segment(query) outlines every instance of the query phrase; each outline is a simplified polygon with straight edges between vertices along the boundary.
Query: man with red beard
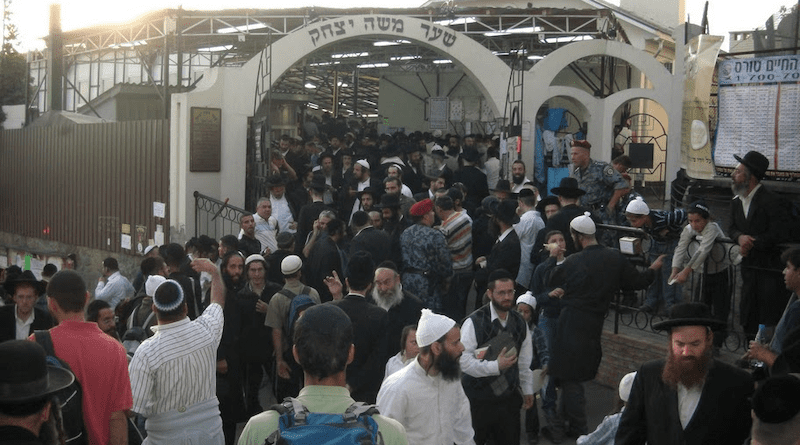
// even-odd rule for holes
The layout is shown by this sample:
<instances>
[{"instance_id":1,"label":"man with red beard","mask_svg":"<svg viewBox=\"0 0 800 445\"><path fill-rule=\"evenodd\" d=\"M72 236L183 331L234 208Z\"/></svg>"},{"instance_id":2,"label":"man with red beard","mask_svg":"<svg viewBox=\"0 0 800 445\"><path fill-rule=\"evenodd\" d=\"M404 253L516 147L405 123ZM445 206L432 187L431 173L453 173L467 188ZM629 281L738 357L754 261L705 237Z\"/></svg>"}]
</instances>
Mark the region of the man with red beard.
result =
<instances>
[{"instance_id":1,"label":"man with red beard","mask_svg":"<svg viewBox=\"0 0 800 445\"><path fill-rule=\"evenodd\" d=\"M709 307L701 303L681 303L673 306L668 320L653 324L653 329L669 331L670 346L667 359L650 362L643 365L637 375L626 408L623 412L615 443L627 445L646 443L650 445L703 444L740 444L748 437L751 421L749 400L754 390L753 381L747 372L712 358L713 331L725 328L725 322L713 318Z\"/></svg>"}]
</instances>

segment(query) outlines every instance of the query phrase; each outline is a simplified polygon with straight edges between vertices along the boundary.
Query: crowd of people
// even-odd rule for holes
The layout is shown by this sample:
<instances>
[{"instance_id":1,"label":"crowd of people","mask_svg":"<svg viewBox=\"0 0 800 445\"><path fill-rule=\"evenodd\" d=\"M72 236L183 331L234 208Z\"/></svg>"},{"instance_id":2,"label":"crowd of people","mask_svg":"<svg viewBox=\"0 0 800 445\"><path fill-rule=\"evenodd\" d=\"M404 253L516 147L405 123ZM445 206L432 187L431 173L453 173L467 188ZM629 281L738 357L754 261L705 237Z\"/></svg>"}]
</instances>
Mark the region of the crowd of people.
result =
<instances>
[{"instance_id":1,"label":"crowd of people","mask_svg":"<svg viewBox=\"0 0 800 445\"><path fill-rule=\"evenodd\" d=\"M519 444L524 430L529 443L537 443L540 432L553 444L577 437L580 443L721 443L742 443L749 435L753 407L753 443L784 443L764 439L800 429L798 398L774 407L782 393L765 384L751 404L754 388L751 374L717 360L712 352L724 337L730 308L725 279L713 280L731 265L706 259L723 233L702 201L674 211L651 210L641 198L629 196L631 184L613 165L592 159L588 141L574 141L571 155L576 171L546 193L526 177L525 162L512 162L510 181L500 177L496 142L484 137L431 134L384 136L335 133L303 143L285 135L271 154L269 192L240 218L240 231L214 239L204 235L185 243L148 247L133 282L121 275L115 258L106 259L93 296L78 273L64 269L42 283L28 271L8 271L5 286L10 300L0 313L0 429L18 427L38 437L55 409L51 395L67 386L68 376L28 391L30 399L11 398L20 379L7 361L16 354L32 361L45 354L61 358L81 385L83 430L90 444L126 443L131 430L141 430L148 443L236 443L238 423L247 422L238 444L262 444L284 428L283 416L311 412L353 414L379 430L386 444ZM669 332L668 358L647 364L624 380L626 407L590 434L583 384L594 379L600 367L603 320L616 293L648 288L642 311L668 310L668 319L652 327ZM748 334L761 323L772 344L753 343L746 359L764 361L776 385L796 391L798 382L776 376L800 370L799 250L788 250L782 260L783 276L773 274L769 296L758 290L771 277L761 272L743 275L743 327ZM740 246L742 261L771 266L790 218L782 203L760 184L768 165L753 151L742 157L733 178L735 200L730 234ZM648 265L636 266L606 239L597 224L621 218L650 235ZM678 286L691 278L691 271L705 271L704 303L685 302ZM49 328L52 352L14 343ZM288 400L281 410L260 405L265 387L277 401ZM689 241L700 240L700 248L691 258L686 254ZM375 404L380 415L358 403ZM546 425L539 425L538 403Z\"/></svg>"}]
</instances>

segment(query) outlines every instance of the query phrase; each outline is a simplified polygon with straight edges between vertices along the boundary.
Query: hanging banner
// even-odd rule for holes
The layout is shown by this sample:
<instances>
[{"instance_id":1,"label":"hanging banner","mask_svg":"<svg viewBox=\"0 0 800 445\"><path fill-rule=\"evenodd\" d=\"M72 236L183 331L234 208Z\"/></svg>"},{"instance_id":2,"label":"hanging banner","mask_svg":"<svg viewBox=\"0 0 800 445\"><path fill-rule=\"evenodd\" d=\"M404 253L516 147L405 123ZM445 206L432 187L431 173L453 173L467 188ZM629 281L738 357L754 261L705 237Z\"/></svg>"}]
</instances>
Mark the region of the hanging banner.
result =
<instances>
[{"instance_id":1,"label":"hanging banner","mask_svg":"<svg viewBox=\"0 0 800 445\"><path fill-rule=\"evenodd\" d=\"M685 46L686 50L684 57L684 94L682 120L681 166L685 169L688 176L697 179L711 179L714 175L714 167L708 126L709 118L710 93L715 65L720 48L724 38L720 36L700 35L695 37Z\"/></svg>"}]
</instances>

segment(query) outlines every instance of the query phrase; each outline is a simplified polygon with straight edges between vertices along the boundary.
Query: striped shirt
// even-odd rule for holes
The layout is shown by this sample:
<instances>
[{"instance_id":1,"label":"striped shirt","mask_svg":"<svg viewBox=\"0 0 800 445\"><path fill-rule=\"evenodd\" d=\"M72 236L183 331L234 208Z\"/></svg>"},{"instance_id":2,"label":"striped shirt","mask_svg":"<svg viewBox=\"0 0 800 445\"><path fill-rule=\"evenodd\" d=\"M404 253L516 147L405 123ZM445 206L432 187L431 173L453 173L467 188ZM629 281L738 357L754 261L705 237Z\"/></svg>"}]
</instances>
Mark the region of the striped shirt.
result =
<instances>
[{"instance_id":1,"label":"striped shirt","mask_svg":"<svg viewBox=\"0 0 800 445\"><path fill-rule=\"evenodd\" d=\"M218 304L211 304L205 310L202 315L192 322L188 318L172 323L153 327L155 335L141 344L137 350L129 366L129 370L133 397L133 411L148 417L155 414L184 409L197 403L216 397L216 371L217 351L223 331L223 308Z\"/></svg>"},{"instance_id":2,"label":"striped shirt","mask_svg":"<svg viewBox=\"0 0 800 445\"><path fill-rule=\"evenodd\" d=\"M460 212L454 212L437 228L444 234L447 246L451 254L451 258L453 263L452 268L458 270L472 266L472 224L465 211Z\"/></svg>"}]
</instances>

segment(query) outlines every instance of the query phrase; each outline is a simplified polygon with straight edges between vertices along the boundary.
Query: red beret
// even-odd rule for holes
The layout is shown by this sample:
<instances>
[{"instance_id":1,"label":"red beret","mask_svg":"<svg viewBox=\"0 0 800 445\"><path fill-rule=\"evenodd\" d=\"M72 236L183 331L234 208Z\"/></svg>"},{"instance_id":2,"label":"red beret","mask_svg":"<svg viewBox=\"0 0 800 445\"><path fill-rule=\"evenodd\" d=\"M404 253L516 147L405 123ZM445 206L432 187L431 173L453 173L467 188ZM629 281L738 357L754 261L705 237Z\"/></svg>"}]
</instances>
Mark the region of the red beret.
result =
<instances>
[{"instance_id":1,"label":"red beret","mask_svg":"<svg viewBox=\"0 0 800 445\"><path fill-rule=\"evenodd\" d=\"M433 208L433 203L431 199L428 198L416 203L411 207L410 212L410 216L422 216L430 212Z\"/></svg>"}]
</instances>

